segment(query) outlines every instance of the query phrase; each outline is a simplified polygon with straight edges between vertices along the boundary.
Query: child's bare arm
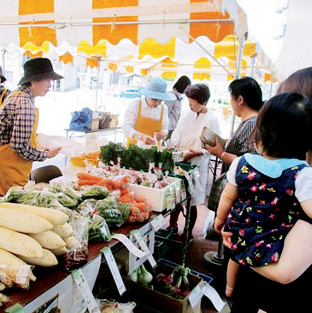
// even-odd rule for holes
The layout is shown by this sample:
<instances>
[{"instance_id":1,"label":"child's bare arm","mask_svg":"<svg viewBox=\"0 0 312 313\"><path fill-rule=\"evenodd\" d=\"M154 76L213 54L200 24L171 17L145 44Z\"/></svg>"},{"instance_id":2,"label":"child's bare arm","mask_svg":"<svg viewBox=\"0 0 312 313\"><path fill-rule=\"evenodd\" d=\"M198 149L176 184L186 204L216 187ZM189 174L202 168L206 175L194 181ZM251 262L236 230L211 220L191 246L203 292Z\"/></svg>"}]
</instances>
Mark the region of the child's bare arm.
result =
<instances>
[{"instance_id":1,"label":"child's bare arm","mask_svg":"<svg viewBox=\"0 0 312 313\"><path fill-rule=\"evenodd\" d=\"M223 226L224 226L233 202L238 196L238 188L232 184L228 182L227 183L221 195L217 212L215 222L215 230L220 233Z\"/></svg>"},{"instance_id":2,"label":"child's bare arm","mask_svg":"<svg viewBox=\"0 0 312 313\"><path fill-rule=\"evenodd\" d=\"M310 200L307 200L300 202L302 208L305 213L311 218L312 218L312 199L308 199Z\"/></svg>"}]
</instances>

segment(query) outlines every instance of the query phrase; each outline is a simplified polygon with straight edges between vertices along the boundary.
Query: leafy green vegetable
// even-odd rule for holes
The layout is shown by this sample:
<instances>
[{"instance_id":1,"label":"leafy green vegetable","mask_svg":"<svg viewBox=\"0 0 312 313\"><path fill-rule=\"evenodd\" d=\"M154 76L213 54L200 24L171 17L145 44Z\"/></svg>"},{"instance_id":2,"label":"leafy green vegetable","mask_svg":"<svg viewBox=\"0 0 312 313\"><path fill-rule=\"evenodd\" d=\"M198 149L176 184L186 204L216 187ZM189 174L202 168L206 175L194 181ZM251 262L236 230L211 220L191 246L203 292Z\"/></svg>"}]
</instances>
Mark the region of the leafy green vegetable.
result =
<instances>
[{"instance_id":1,"label":"leafy green vegetable","mask_svg":"<svg viewBox=\"0 0 312 313\"><path fill-rule=\"evenodd\" d=\"M122 213L124 221L125 220L127 220L130 214L130 211L131 205L126 203L118 203L118 208L121 213Z\"/></svg>"},{"instance_id":2,"label":"leafy green vegetable","mask_svg":"<svg viewBox=\"0 0 312 313\"><path fill-rule=\"evenodd\" d=\"M122 157L123 154L126 148L120 143L109 142L106 146L102 146L100 147L101 153L101 161L105 164L110 165L112 161L115 165L118 161L118 157Z\"/></svg>"},{"instance_id":3,"label":"leafy green vegetable","mask_svg":"<svg viewBox=\"0 0 312 313\"><path fill-rule=\"evenodd\" d=\"M78 201L78 200L72 198L64 193L61 192L57 194L57 198L59 202L60 203L65 207L72 208L77 206L79 202Z\"/></svg>"},{"instance_id":4,"label":"leafy green vegetable","mask_svg":"<svg viewBox=\"0 0 312 313\"><path fill-rule=\"evenodd\" d=\"M95 207L95 210L100 212L101 215L101 212L107 209L118 209L118 202L116 197L112 195L102 200L98 200Z\"/></svg>"},{"instance_id":5,"label":"leafy green vegetable","mask_svg":"<svg viewBox=\"0 0 312 313\"><path fill-rule=\"evenodd\" d=\"M16 186L14 186L10 188L6 194L1 200L1 202L17 202L18 200L19 199L27 193L22 187Z\"/></svg>"},{"instance_id":6,"label":"leafy green vegetable","mask_svg":"<svg viewBox=\"0 0 312 313\"><path fill-rule=\"evenodd\" d=\"M92 198L97 199L102 199L106 198L109 194L109 191L105 188L101 186L97 186L91 185L93 186L88 186L82 189L81 191L81 195L82 199Z\"/></svg>"},{"instance_id":7,"label":"leafy green vegetable","mask_svg":"<svg viewBox=\"0 0 312 313\"><path fill-rule=\"evenodd\" d=\"M124 222L123 216L121 212L117 209L111 208L112 209L107 209L100 212L99 213L105 220L110 227L120 227Z\"/></svg>"},{"instance_id":8,"label":"leafy green vegetable","mask_svg":"<svg viewBox=\"0 0 312 313\"><path fill-rule=\"evenodd\" d=\"M148 171L150 162L156 165L160 162L164 163L163 164L163 170L173 174L174 162L172 156L172 151L166 149L162 152L158 151L157 147L153 147L149 149L145 149L141 148L136 145L130 145L127 149L120 144L121 143L115 144L110 142L108 145L101 147L101 158L102 162L109 165L113 162L116 164L119 157L121 161L121 165L130 168Z\"/></svg>"},{"instance_id":9,"label":"leafy green vegetable","mask_svg":"<svg viewBox=\"0 0 312 313\"><path fill-rule=\"evenodd\" d=\"M77 210L80 214L85 216L88 215L94 211L96 204L98 200L91 198L84 200L78 205Z\"/></svg>"},{"instance_id":10,"label":"leafy green vegetable","mask_svg":"<svg viewBox=\"0 0 312 313\"><path fill-rule=\"evenodd\" d=\"M91 214L89 222L89 241L98 241L96 242L103 241L109 241L111 238L111 236L109 228L104 218L101 216L97 214Z\"/></svg>"}]
</instances>

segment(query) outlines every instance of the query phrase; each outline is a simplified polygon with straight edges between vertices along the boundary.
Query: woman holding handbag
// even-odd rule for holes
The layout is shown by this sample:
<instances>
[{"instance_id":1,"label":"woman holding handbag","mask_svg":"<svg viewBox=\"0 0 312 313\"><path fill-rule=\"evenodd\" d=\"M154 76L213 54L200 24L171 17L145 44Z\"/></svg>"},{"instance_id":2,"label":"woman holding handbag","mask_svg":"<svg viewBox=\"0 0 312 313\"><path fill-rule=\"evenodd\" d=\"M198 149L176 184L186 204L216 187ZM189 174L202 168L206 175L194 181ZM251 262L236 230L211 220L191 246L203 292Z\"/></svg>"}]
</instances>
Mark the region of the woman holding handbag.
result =
<instances>
[{"instance_id":1,"label":"woman holding handbag","mask_svg":"<svg viewBox=\"0 0 312 313\"><path fill-rule=\"evenodd\" d=\"M197 205L206 204L206 195L208 167L210 156L206 149L203 149L200 137L205 127L212 130L215 133L220 134L219 124L218 120L212 111L206 106L210 97L210 91L208 86L204 84L194 84L189 86L184 90L189 102L190 111L179 119L178 124L171 137L171 144L183 150L189 150L189 151L184 158L183 162L186 162L197 165L200 175L195 189L191 194L191 208L189 224L189 233L187 239L184 231L184 242L190 241L193 239L192 232L196 222L197 216ZM170 227L176 234L178 231L178 219L180 210L174 210L170 216Z\"/></svg>"},{"instance_id":2,"label":"woman holding handbag","mask_svg":"<svg viewBox=\"0 0 312 313\"><path fill-rule=\"evenodd\" d=\"M241 122L228 143L224 150L218 139L216 139L216 146L205 145L206 148L209 153L216 156L221 159L223 163L222 172L227 171L230 165L235 158L242 155L247 152L256 153L256 151L252 144L248 140L249 136L255 125L258 113L263 104L262 97L262 92L258 83L252 77L246 77L234 80L229 86L231 105L236 116L241 118Z\"/></svg>"}]
</instances>

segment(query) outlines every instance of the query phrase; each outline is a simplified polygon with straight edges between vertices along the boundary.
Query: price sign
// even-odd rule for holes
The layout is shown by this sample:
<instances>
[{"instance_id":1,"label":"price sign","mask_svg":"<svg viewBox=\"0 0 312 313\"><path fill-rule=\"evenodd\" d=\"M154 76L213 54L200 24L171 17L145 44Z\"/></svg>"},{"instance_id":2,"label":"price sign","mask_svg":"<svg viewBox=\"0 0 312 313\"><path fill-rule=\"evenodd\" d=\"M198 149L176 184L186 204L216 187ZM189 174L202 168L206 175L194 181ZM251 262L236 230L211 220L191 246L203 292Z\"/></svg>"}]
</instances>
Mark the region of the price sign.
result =
<instances>
[{"instance_id":1,"label":"price sign","mask_svg":"<svg viewBox=\"0 0 312 313\"><path fill-rule=\"evenodd\" d=\"M116 261L112 253L110 248L106 247L100 251L105 255L105 257L110 270L114 280L119 293L121 296L126 290L126 288L123 281L118 268L117 265Z\"/></svg>"},{"instance_id":2,"label":"price sign","mask_svg":"<svg viewBox=\"0 0 312 313\"><path fill-rule=\"evenodd\" d=\"M150 265L154 268L157 264L147 245L144 241L141 235L137 230L133 230L131 233L134 235L137 241L142 249L145 253L147 258L150 263Z\"/></svg>"},{"instance_id":3,"label":"price sign","mask_svg":"<svg viewBox=\"0 0 312 313\"><path fill-rule=\"evenodd\" d=\"M156 232L164 225L165 225L166 222L163 216L164 215L159 215L151 221L151 224L153 228L155 231Z\"/></svg>"},{"instance_id":4,"label":"price sign","mask_svg":"<svg viewBox=\"0 0 312 313\"><path fill-rule=\"evenodd\" d=\"M145 257L145 252L142 251L135 246L128 238L128 237L122 234L115 234L111 237L114 239L118 240L123 243L128 250L134 255L139 258L142 258L144 255Z\"/></svg>"},{"instance_id":5,"label":"price sign","mask_svg":"<svg viewBox=\"0 0 312 313\"><path fill-rule=\"evenodd\" d=\"M72 275L88 307L88 311L92 313L100 313L100 310L94 297L88 284L85 279L85 278L81 269L80 269L72 271Z\"/></svg>"},{"instance_id":6,"label":"price sign","mask_svg":"<svg viewBox=\"0 0 312 313\"><path fill-rule=\"evenodd\" d=\"M201 289L199 285L197 285L191 292L188 299L193 309L194 308L195 308L201 298L202 298L203 294Z\"/></svg>"},{"instance_id":7,"label":"price sign","mask_svg":"<svg viewBox=\"0 0 312 313\"><path fill-rule=\"evenodd\" d=\"M205 282L203 287L202 290L203 294L208 298L209 298L216 309L220 312L223 308L225 306L225 302L222 300L220 296L215 289L206 282Z\"/></svg>"},{"instance_id":8,"label":"price sign","mask_svg":"<svg viewBox=\"0 0 312 313\"><path fill-rule=\"evenodd\" d=\"M17 303L12 306L6 309L5 312L10 313L24 313L24 310L22 306L18 303Z\"/></svg>"}]
</instances>

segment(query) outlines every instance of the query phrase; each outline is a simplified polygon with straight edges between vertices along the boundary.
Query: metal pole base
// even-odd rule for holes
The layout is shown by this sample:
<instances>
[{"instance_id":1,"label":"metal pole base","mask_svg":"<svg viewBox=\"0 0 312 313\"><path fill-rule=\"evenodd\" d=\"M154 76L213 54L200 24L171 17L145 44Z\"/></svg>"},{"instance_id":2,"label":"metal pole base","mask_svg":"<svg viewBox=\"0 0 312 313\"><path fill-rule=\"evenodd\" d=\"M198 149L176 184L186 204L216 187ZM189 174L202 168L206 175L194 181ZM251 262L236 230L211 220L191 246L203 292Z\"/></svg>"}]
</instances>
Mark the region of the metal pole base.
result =
<instances>
[{"instance_id":1,"label":"metal pole base","mask_svg":"<svg viewBox=\"0 0 312 313\"><path fill-rule=\"evenodd\" d=\"M204 258L207 262L212 264L215 265L221 266L223 263L224 259L223 255L221 256L218 255L218 252L213 251L209 251L204 254Z\"/></svg>"}]
</instances>

